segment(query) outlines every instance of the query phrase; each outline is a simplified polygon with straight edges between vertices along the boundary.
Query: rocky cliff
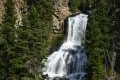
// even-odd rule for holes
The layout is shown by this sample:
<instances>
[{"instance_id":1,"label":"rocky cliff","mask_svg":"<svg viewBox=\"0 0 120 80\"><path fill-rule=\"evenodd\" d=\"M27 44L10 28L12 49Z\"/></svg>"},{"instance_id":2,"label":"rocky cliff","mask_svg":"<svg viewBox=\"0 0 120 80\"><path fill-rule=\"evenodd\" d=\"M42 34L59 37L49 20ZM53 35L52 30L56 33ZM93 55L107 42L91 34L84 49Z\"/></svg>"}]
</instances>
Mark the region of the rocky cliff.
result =
<instances>
[{"instance_id":1,"label":"rocky cliff","mask_svg":"<svg viewBox=\"0 0 120 80\"><path fill-rule=\"evenodd\" d=\"M54 7L54 11L55 9L53 16L53 29L54 33L62 33L64 29L64 26L63 28L65 18L71 14L70 10L69 9L69 5L68 7L69 0L54 0L54 5L55 3Z\"/></svg>"},{"instance_id":2,"label":"rocky cliff","mask_svg":"<svg viewBox=\"0 0 120 80\"><path fill-rule=\"evenodd\" d=\"M52 30L53 28L53 33L58 34L62 34L64 29L64 26L63 28L65 18L71 14L70 10L69 9L69 5L68 7L69 0L54 0L54 6L53 21L53 26ZM13 0L14 5L14 9L16 14L15 17L16 15L16 22L15 26L16 28L21 25L22 25L22 17L24 16L21 16L25 14L27 10L27 6L24 0ZM1 24L4 19L5 10L5 6L4 6L6 1L4 0L0 0L0 22Z\"/></svg>"}]
</instances>

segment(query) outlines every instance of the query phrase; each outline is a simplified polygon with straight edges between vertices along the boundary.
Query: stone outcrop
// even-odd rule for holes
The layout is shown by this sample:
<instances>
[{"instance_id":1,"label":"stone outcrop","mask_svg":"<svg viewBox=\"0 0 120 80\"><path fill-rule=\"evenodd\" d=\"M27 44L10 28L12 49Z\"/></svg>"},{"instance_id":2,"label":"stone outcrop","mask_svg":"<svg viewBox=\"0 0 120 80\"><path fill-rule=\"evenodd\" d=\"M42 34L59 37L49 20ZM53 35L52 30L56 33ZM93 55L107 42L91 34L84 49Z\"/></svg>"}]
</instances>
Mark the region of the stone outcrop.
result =
<instances>
[{"instance_id":1,"label":"stone outcrop","mask_svg":"<svg viewBox=\"0 0 120 80\"><path fill-rule=\"evenodd\" d=\"M71 14L69 10L68 4L69 0L54 0L55 7L54 5L54 7L55 11L53 17L53 32L57 34L62 34L64 29L64 26L63 28L65 18Z\"/></svg>"},{"instance_id":2,"label":"stone outcrop","mask_svg":"<svg viewBox=\"0 0 120 80\"><path fill-rule=\"evenodd\" d=\"M12 0L14 4L14 10L16 14L15 17L16 15L16 22L15 26L16 28L21 25L22 25L22 13L24 12L25 8L25 1L23 0ZM0 0L0 23L1 25L4 18L5 10L5 6L4 5L6 2L6 0Z\"/></svg>"},{"instance_id":3,"label":"stone outcrop","mask_svg":"<svg viewBox=\"0 0 120 80\"><path fill-rule=\"evenodd\" d=\"M15 17L16 15L16 19L15 28L19 28L17 27L22 26L22 23L23 13L25 9L25 4L24 0L13 0L14 4L14 8L16 9L14 9L16 13Z\"/></svg>"}]
</instances>

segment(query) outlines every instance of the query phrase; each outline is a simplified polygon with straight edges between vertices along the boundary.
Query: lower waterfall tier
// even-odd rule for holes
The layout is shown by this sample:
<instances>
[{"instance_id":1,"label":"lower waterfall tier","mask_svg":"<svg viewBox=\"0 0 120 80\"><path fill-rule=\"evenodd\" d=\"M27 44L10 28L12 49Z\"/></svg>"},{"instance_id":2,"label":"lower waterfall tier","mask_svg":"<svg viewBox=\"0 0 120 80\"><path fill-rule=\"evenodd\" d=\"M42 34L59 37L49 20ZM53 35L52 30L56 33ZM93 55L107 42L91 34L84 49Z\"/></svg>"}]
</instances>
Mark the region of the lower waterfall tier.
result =
<instances>
[{"instance_id":1,"label":"lower waterfall tier","mask_svg":"<svg viewBox=\"0 0 120 80\"><path fill-rule=\"evenodd\" d=\"M78 80L82 80L77 78L82 78L85 74L84 70L85 70L86 65L87 61L87 57L85 53L84 48L83 46L74 45L69 43L64 43L58 51L56 51L48 57L48 60L46 64L47 67L43 69L44 73L42 74L47 75L52 78L54 77L58 77L62 78L63 77L69 79L69 78L72 79L74 78Z\"/></svg>"}]
</instances>

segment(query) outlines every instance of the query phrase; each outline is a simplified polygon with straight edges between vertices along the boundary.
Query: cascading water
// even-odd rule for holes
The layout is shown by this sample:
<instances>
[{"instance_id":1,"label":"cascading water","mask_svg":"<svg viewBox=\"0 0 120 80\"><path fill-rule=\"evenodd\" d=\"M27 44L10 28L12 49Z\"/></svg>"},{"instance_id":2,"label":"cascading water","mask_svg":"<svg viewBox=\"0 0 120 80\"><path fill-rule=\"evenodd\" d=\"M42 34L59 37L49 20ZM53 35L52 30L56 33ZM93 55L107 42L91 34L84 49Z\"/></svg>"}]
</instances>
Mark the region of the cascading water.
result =
<instances>
[{"instance_id":1,"label":"cascading water","mask_svg":"<svg viewBox=\"0 0 120 80\"><path fill-rule=\"evenodd\" d=\"M49 79L50 80L57 78L62 78L64 80L83 80L83 76L84 77L86 73L85 74L85 69L87 62L87 58L84 47L84 42L86 29L88 17L88 15L80 13L81 14L74 15L76 16L70 17L68 19L68 32L67 39L61 46L59 50L54 52L49 56L45 65L46 66L43 70L43 74L46 75L48 75Z\"/></svg>"}]
</instances>

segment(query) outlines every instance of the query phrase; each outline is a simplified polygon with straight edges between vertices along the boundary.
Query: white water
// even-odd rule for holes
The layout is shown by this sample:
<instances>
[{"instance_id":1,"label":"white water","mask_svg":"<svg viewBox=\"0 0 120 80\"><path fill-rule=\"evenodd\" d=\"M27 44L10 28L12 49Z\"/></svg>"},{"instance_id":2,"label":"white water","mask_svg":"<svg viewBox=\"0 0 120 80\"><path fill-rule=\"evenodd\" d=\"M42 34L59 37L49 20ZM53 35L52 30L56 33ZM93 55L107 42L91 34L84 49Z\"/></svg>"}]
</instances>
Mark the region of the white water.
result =
<instances>
[{"instance_id":1,"label":"white water","mask_svg":"<svg viewBox=\"0 0 120 80\"><path fill-rule=\"evenodd\" d=\"M69 80L83 80L83 76L84 77L86 73L85 74L85 69L87 62L87 57L84 49L84 45L83 45L84 43L86 27L87 25L88 15L86 15L81 13L79 14L68 18L68 32L67 39L61 46L59 50L54 52L49 56L45 65L46 66L43 70L43 74L48 76L50 79L48 80L51 80L57 77L58 78L65 78Z\"/></svg>"}]
</instances>

